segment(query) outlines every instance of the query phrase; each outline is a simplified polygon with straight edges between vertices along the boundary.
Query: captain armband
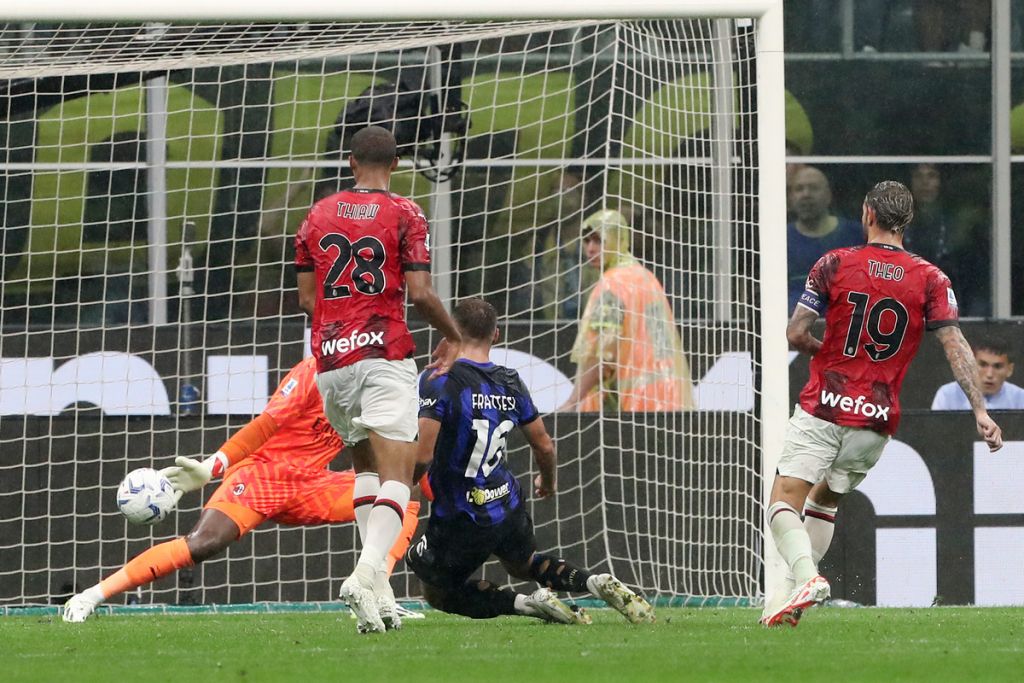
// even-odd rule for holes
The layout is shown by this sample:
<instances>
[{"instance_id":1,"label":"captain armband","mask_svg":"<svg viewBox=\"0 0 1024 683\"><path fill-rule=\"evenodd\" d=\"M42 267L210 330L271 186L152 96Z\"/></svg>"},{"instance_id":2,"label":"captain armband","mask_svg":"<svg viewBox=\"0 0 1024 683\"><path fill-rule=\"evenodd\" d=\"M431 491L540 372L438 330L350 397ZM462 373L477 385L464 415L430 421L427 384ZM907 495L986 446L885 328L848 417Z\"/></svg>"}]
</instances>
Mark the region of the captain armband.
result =
<instances>
[{"instance_id":1,"label":"captain armband","mask_svg":"<svg viewBox=\"0 0 1024 683\"><path fill-rule=\"evenodd\" d=\"M822 297L816 292L808 288L804 290L799 299L798 303L812 310L819 315L823 313L827 304Z\"/></svg>"}]
</instances>

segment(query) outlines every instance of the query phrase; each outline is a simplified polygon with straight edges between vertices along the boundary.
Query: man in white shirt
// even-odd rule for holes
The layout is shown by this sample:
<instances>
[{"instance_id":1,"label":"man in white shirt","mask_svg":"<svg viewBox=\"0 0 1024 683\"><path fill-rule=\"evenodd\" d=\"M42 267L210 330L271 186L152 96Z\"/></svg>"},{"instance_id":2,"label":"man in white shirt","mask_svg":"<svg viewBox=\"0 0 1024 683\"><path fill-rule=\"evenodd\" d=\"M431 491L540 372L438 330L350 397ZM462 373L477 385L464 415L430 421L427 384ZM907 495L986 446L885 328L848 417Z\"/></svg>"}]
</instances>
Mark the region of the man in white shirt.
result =
<instances>
[{"instance_id":1,"label":"man in white shirt","mask_svg":"<svg viewBox=\"0 0 1024 683\"><path fill-rule=\"evenodd\" d=\"M1006 380L1013 374L1014 366L1008 349L1000 343L992 341L982 341L974 345L974 351L980 378L980 385L988 410L1003 410L1024 409L1024 389ZM970 410L971 407L965 394L955 381L941 386L936 392L932 405L932 410Z\"/></svg>"}]
</instances>

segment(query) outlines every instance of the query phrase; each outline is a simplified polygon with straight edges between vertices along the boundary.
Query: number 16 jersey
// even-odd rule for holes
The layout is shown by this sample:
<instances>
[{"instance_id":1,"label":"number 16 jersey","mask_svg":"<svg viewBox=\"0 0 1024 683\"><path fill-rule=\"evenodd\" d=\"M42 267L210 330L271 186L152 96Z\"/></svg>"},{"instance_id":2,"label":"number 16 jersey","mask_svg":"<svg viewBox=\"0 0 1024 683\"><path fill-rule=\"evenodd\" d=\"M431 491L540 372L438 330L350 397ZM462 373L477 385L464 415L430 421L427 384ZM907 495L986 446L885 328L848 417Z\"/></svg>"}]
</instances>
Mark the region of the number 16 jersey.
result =
<instances>
[{"instance_id":1,"label":"number 16 jersey","mask_svg":"<svg viewBox=\"0 0 1024 683\"><path fill-rule=\"evenodd\" d=\"M405 320L405 271L430 269L428 226L422 210L412 201L385 190L348 189L315 203L300 227L295 239L295 265L297 271L315 271L317 287L311 334L311 350L318 363L318 372L325 372L369 358L400 360L412 356L415 346Z\"/></svg>"},{"instance_id":2,"label":"number 16 jersey","mask_svg":"<svg viewBox=\"0 0 1024 683\"><path fill-rule=\"evenodd\" d=\"M825 315L826 327L821 349L811 360L809 380L800 394L800 405L805 412L838 425L866 428L888 434L896 432L900 416L899 393L905 373L919 346L924 331L959 324L957 303L948 277L937 267L920 257L894 246L871 243L830 251L818 260L808 276L806 288L797 305Z\"/></svg>"},{"instance_id":3,"label":"number 16 jersey","mask_svg":"<svg viewBox=\"0 0 1024 683\"><path fill-rule=\"evenodd\" d=\"M539 414L526 387L515 370L489 362L481 363L460 358L447 374L430 379L430 371L422 372L419 386L420 402L419 417L439 421L440 427L428 476L435 497L431 510L431 517L449 518L464 514L481 526L491 526L501 522L523 502L520 486L507 465L507 438L512 430L539 418Z\"/></svg>"}]
</instances>

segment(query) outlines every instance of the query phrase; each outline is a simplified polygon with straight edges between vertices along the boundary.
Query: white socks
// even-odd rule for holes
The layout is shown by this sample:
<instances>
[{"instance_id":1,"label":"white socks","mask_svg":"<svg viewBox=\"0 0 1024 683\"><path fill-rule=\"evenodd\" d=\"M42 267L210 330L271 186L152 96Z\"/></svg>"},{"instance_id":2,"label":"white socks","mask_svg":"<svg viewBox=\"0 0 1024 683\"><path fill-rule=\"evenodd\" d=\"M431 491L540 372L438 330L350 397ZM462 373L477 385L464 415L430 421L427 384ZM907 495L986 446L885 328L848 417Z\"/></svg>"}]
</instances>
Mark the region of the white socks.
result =
<instances>
[{"instance_id":1,"label":"white socks","mask_svg":"<svg viewBox=\"0 0 1024 683\"><path fill-rule=\"evenodd\" d=\"M810 539L812 560L816 566L830 547L834 533L837 508L831 508L815 503L809 499L805 501L803 525Z\"/></svg>"},{"instance_id":2,"label":"white socks","mask_svg":"<svg viewBox=\"0 0 1024 683\"><path fill-rule=\"evenodd\" d=\"M817 567L812 558L811 541L797 510L787 503L780 501L769 506L767 513L769 524L777 549L792 571L797 585L803 584L817 575Z\"/></svg>"},{"instance_id":3,"label":"white socks","mask_svg":"<svg viewBox=\"0 0 1024 683\"><path fill-rule=\"evenodd\" d=\"M382 596L393 602L395 600L393 590L390 583L390 579L385 562L384 566L375 572L374 581L374 591L378 596Z\"/></svg>"},{"instance_id":4,"label":"white socks","mask_svg":"<svg viewBox=\"0 0 1024 683\"><path fill-rule=\"evenodd\" d=\"M403 526L405 511L410 499L410 488L399 481L389 480L380 485L379 494L368 516L363 548L355 572L361 585L370 589L374 584L376 572L384 566L387 554L398 538Z\"/></svg>"},{"instance_id":5,"label":"white socks","mask_svg":"<svg viewBox=\"0 0 1024 683\"><path fill-rule=\"evenodd\" d=\"M353 492L353 498L354 512L361 542L365 545L367 533L367 524L373 504L380 492L380 482L377 472L364 472L356 474Z\"/></svg>"}]
</instances>

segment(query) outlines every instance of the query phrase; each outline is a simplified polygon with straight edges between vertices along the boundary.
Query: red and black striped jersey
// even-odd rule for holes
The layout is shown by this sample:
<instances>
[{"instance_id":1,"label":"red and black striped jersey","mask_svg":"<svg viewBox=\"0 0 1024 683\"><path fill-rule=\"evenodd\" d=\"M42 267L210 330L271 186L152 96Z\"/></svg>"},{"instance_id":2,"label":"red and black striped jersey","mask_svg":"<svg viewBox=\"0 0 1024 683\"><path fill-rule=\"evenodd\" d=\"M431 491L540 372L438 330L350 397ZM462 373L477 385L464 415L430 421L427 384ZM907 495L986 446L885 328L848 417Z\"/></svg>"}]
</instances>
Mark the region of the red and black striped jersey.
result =
<instances>
[{"instance_id":1,"label":"red and black striped jersey","mask_svg":"<svg viewBox=\"0 0 1024 683\"><path fill-rule=\"evenodd\" d=\"M325 198L314 205L299 229L295 239L295 266L298 271L315 271L317 284L316 300L312 324L311 349L320 373L370 358L396 360L410 357L416 349L405 319L405 271L430 269L428 224L424 213L416 203L388 191L349 189Z\"/></svg>"},{"instance_id":2,"label":"red and black striped jersey","mask_svg":"<svg viewBox=\"0 0 1024 683\"><path fill-rule=\"evenodd\" d=\"M841 425L867 428L889 434L895 433L900 416L899 393L905 373L919 346L924 330L959 324L957 303L948 277L937 267L918 256L891 245L870 243L831 251L818 260L808 276L805 290L798 304L825 315L826 327L821 349L810 361L810 378L800 394L800 403L803 410L819 418Z\"/></svg>"}]
</instances>

